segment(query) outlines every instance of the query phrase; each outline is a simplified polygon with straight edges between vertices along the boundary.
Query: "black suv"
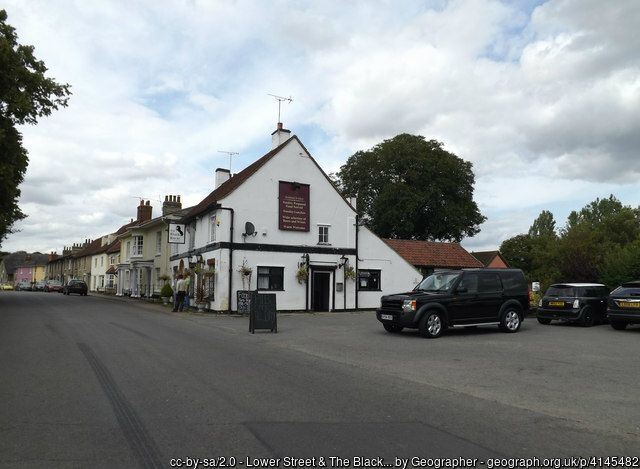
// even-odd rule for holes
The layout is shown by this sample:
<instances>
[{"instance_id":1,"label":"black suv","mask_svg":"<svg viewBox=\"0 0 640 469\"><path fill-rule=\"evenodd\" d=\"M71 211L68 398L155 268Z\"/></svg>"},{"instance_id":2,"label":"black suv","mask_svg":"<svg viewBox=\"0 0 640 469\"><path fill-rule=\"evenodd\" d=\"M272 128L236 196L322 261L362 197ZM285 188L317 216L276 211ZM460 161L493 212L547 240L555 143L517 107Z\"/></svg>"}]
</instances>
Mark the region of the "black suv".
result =
<instances>
[{"instance_id":1,"label":"black suv","mask_svg":"<svg viewBox=\"0 0 640 469\"><path fill-rule=\"evenodd\" d=\"M624 283L613 291L612 291L609 297L607 312L607 316L611 326L615 329L620 330L625 329L628 324L640 324L640 281L633 282Z\"/></svg>"},{"instance_id":2,"label":"black suv","mask_svg":"<svg viewBox=\"0 0 640 469\"><path fill-rule=\"evenodd\" d=\"M561 283L550 286L538 304L537 313L538 322L542 324L550 324L552 320L559 320L565 322L575 322L587 328L597 323L602 323L606 318L606 310L609 290L604 284L586 283Z\"/></svg>"},{"instance_id":3,"label":"black suv","mask_svg":"<svg viewBox=\"0 0 640 469\"><path fill-rule=\"evenodd\" d=\"M68 295L72 293L76 293L81 295L86 296L88 292L88 288L86 283L81 280L70 280L63 288L63 294Z\"/></svg>"},{"instance_id":4,"label":"black suv","mask_svg":"<svg viewBox=\"0 0 640 469\"><path fill-rule=\"evenodd\" d=\"M417 328L423 337L436 338L448 327L466 327L482 325L499 325L500 329L506 332L518 332L524 317L524 311L528 310L529 298L528 287L523 272L518 269L462 269L464 270L438 272L428 276L410 292L385 296L381 297L381 306L376 312L377 318L388 332L399 332L406 328Z\"/></svg>"}]
</instances>

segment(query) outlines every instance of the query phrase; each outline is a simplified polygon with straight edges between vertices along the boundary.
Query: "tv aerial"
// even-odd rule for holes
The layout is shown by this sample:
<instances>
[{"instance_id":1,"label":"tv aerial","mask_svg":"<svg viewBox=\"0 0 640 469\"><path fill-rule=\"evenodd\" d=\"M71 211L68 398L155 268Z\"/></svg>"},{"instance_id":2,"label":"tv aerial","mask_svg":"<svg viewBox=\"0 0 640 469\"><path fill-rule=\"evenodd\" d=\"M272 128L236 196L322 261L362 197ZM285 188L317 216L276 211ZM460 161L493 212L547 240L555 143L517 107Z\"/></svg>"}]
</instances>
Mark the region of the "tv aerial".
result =
<instances>
[{"instance_id":1,"label":"tv aerial","mask_svg":"<svg viewBox=\"0 0 640 469\"><path fill-rule=\"evenodd\" d=\"M229 172L231 175L231 169L232 157L240 154L239 153L239 152L230 151L226 151L218 150L219 153L224 153L228 155L229 157Z\"/></svg>"},{"instance_id":2,"label":"tv aerial","mask_svg":"<svg viewBox=\"0 0 640 469\"><path fill-rule=\"evenodd\" d=\"M281 123L281 106L282 102L286 101L290 103L294 100L292 98L291 96L287 97L284 97L268 93L268 95L274 97L278 102L278 123Z\"/></svg>"}]
</instances>

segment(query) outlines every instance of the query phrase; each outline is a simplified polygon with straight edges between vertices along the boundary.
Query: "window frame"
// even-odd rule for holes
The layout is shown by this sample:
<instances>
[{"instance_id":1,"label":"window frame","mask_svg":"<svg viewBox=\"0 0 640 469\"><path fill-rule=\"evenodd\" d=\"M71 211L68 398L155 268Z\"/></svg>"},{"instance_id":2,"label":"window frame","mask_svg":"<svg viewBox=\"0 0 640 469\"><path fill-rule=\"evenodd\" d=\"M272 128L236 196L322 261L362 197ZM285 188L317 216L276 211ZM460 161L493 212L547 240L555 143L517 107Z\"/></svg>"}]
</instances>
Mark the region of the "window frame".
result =
<instances>
[{"instance_id":1,"label":"window frame","mask_svg":"<svg viewBox=\"0 0 640 469\"><path fill-rule=\"evenodd\" d=\"M318 228L318 245L329 245L330 243L330 238L329 234L331 225L329 224L317 224ZM326 230L325 234L322 230ZM325 238L323 241L323 237Z\"/></svg>"},{"instance_id":2,"label":"window frame","mask_svg":"<svg viewBox=\"0 0 640 469\"><path fill-rule=\"evenodd\" d=\"M256 290L263 291L285 291L284 284L284 266L257 266L256 270L257 274L256 281ZM272 269L280 271L280 280L281 288L275 288L272 284L272 277L279 277L273 273ZM266 276L268 280L268 288L260 288L260 279ZM269 269L269 273L261 273L259 269Z\"/></svg>"},{"instance_id":3,"label":"window frame","mask_svg":"<svg viewBox=\"0 0 640 469\"><path fill-rule=\"evenodd\" d=\"M156 254L159 255L162 253L162 232L161 230L156 232Z\"/></svg>"},{"instance_id":4,"label":"window frame","mask_svg":"<svg viewBox=\"0 0 640 469\"><path fill-rule=\"evenodd\" d=\"M131 257L141 257L143 256L144 248L144 236L140 235L136 235L131 238L133 238L132 249Z\"/></svg>"}]
</instances>

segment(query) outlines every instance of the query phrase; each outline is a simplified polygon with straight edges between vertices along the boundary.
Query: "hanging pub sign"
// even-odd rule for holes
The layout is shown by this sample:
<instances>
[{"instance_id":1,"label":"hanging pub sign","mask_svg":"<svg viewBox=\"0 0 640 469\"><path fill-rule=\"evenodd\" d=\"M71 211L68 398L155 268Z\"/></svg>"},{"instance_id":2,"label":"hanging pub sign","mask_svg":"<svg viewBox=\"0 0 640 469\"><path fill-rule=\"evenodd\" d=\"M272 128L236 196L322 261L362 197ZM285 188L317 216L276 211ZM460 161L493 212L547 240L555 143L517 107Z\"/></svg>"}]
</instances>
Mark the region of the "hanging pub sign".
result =
<instances>
[{"instance_id":1,"label":"hanging pub sign","mask_svg":"<svg viewBox=\"0 0 640 469\"><path fill-rule=\"evenodd\" d=\"M168 230L168 242L174 244L185 244L185 225L183 224L170 223Z\"/></svg>"},{"instance_id":2,"label":"hanging pub sign","mask_svg":"<svg viewBox=\"0 0 640 469\"><path fill-rule=\"evenodd\" d=\"M310 185L292 182L279 181L279 230L304 231L308 232L310 229L310 208L309 199Z\"/></svg>"}]
</instances>

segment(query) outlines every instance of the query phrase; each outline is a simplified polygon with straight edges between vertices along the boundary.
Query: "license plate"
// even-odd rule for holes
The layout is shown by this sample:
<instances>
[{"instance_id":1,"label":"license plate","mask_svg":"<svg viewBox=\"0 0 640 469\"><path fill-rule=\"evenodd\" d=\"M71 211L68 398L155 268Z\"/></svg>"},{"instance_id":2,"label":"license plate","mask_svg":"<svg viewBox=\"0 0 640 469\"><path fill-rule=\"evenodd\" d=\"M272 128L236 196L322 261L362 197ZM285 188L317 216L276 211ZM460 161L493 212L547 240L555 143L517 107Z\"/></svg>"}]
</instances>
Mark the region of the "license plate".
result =
<instances>
[{"instance_id":1,"label":"license plate","mask_svg":"<svg viewBox=\"0 0 640 469\"><path fill-rule=\"evenodd\" d=\"M382 315L380 316L382 320L394 320L393 315L384 314L380 314Z\"/></svg>"},{"instance_id":2,"label":"license plate","mask_svg":"<svg viewBox=\"0 0 640 469\"><path fill-rule=\"evenodd\" d=\"M640 302L618 302L619 306L623 308L640 308Z\"/></svg>"},{"instance_id":3,"label":"license plate","mask_svg":"<svg viewBox=\"0 0 640 469\"><path fill-rule=\"evenodd\" d=\"M547 304L549 304L549 306L558 306L562 307L566 304L562 301L551 301Z\"/></svg>"}]
</instances>

